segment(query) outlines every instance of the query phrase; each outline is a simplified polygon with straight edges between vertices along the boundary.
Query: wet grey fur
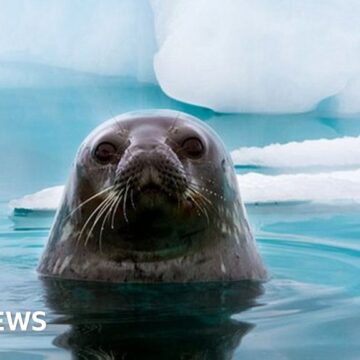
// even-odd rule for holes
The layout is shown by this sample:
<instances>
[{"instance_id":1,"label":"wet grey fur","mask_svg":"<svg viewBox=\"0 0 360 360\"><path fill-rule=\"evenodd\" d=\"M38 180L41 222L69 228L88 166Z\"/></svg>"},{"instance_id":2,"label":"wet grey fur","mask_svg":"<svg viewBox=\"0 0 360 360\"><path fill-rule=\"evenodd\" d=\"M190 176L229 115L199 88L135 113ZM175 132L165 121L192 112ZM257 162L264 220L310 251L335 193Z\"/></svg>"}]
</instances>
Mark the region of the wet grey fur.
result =
<instances>
[{"instance_id":1,"label":"wet grey fur","mask_svg":"<svg viewBox=\"0 0 360 360\"><path fill-rule=\"evenodd\" d=\"M187 114L166 110L156 110L124 114L108 121L93 131L85 140L78 150L62 201L53 224L47 245L38 267L40 274L73 279L119 282L179 282L235 280L265 280L266 272L256 247L255 241L249 226L238 188L238 184L231 159L219 137L204 123ZM131 183L134 197L130 202L130 195L116 208L112 207L114 222L112 227L110 215L103 223L103 216L91 231L95 216L84 226L96 207L106 198L107 192L84 205L78 206L95 194L113 185L123 189ZM104 165L97 163L93 156L96 145L105 141L116 143L118 147L118 160L112 164ZM201 159L187 159L181 151L181 138L198 136L205 145L205 152ZM163 192L177 199L177 204L167 200L166 195L153 199L136 191L147 178L155 179ZM187 195L192 184L200 192L197 205ZM148 214L152 214L152 222L147 218ZM114 197L117 191L111 190Z\"/></svg>"}]
</instances>

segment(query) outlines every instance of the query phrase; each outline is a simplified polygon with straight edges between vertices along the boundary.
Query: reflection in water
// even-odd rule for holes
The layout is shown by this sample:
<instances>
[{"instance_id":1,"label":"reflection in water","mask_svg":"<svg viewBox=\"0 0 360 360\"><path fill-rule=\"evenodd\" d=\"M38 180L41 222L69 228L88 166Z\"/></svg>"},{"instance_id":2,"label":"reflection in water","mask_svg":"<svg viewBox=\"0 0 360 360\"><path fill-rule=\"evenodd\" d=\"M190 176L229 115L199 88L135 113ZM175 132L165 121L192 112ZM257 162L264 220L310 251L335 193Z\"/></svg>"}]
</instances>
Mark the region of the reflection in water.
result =
<instances>
[{"instance_id":1,"label":"reflection in water","mask_svg":"<svg viewBox=\"0 0 360 360\"><path fill-rule=\"evenodd\" d=\"M252 324L236 321L231 316L256 305L255 298L262 293L262 285L258 283L244 282L221 284L161 284L157 285L139 284L117 284L93 283L44 278L43 282L47 304L56 314L54 322L70 325L70 330L54 339L55 345L70 350L74 359L230 359L243 336L253 328Z\"/></svg>"}]
</instances>

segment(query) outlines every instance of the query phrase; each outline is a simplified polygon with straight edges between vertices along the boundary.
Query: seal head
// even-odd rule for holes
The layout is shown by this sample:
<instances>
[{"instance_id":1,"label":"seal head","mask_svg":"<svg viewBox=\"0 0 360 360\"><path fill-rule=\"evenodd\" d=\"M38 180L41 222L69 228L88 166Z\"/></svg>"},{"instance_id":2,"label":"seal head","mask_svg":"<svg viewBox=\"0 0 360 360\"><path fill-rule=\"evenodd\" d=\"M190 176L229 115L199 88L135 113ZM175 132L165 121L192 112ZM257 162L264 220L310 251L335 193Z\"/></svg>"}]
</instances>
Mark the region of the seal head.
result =
<instances>
[{"instance_id":1,"label":"seal head","mask_svg":"<svg viewBox=\"0 0 360 360\"><path fill-rule=\"evenodd\" d=\"M44 274L70 278L119 282L128 281L206 281L217 280L264 279L266 275L247 221L231 159L220 139L211 129L198 119L183 113L165 110L157 110L124 114L106 122L91 133L79 148L62 203L52 228L48 244L39 266L39 271Z\"/></svg>"}]
</instances>

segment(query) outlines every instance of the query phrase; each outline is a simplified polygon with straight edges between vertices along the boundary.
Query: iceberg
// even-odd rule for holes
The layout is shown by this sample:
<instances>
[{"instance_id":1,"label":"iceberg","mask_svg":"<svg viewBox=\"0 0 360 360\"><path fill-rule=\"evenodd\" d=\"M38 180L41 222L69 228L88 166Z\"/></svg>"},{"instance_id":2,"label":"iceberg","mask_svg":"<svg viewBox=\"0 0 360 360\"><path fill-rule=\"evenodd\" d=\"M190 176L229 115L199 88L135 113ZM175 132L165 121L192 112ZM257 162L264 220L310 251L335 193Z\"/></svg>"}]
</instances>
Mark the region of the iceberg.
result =
<instances>
[{"instance_id":1,"label":"iceberg","mask_svg":"<svg viewBox=\"0 0 360 360\"><path fill-rule=\"evenodd\" d=\"M156 44L153 26L153 17L150 5L147 0L109 0L105 1L99 0L84 1L80 0L45 1L35 0L30 2L26 0L2 0L1 4L0 21L1 26L0 39L0 86L7 86L9 82L13 85L14 81L11 75L15 72L14 65L20 65L19 74L16 80L18 86L29 85L29 76L34 78L33 70L29 69L24 74L24 64L38 64L73 70L82 73L87 73L108 76L118 76L133 77L139 81L156 82L152 64L153 55L156 50Z\"/></svg>"},{"instance_id":2,"label":"iceberg","mask_svg":"<svg viewBox=\"0 0 360 360\"><path fill-rule=\"evenodd\" d=\"M98 80L87 75L112 76L159 84L165 93L176 100L222 112L261 113L299 113L313 110L325 100L329 100L329 111L342 114L360 113L360 3L356 0L331 0L314 2L310 0L269 1L263 0L199 0L195 2L190 0L107 0L74 0L50 1L2 0L0 16L0 86L32 86L52 82L54 74L59 76L59 86L63 86L62 70L70 83L73 74L77 79L76 84L82 79L96 84Z\"/></svg>"},{"instance_id":3,"label":"iceberg","mask_svg":"<svg viewBox=\"0 0 360 360\"><path fill-rule=\"evenodd\" d=\"M266 113L297 113L311 111L324 99L332 98L335 112L353 113L360 111L360 24L358 20L360 13L360 3L355 0L331 0L316 2L309 0L269 1L265 0L225 0L220 2L216 0L174 0L170 2L158 0L152 0L158 46L158 50L154 59L154 66L157 80L166 94L178 100L210 108L219 112Z\"/></svg>"},{"instance_id":4,"label":"iceberg","mask_svg":"<svg viewBox=\"0 0 360 360\"><path fill-rule=\"evenodd\" d=\"M360 3L355 0L331 0L316 2L309 0L270 1L262 0L247 1L243 0L200 0L195 2L188 0L125 0L121 1L111 0L77 0L49 1L3 0L1 4L0 23L0 86L31 86L33 77L38 82L39 73L32 66L44 65L45 73L44 84L49 78L48 67L104 76L130 77L142 82L158 83L165 93L174 99L220 112L262 113L298 113L313 110L325 99L331 99L331 107L335 112L351 114L360 112Z\"/></svg>"},{"instance_id":5,"label":"iceberg","mask_svg":"<svg viewBox=\"0 0 360 360\"><path fill-rule=\"evenodd\" d=\"M308 140L300 142L293 142L282 144L273 144L263 147L245 147L232 151L231 155L235 164L241 166L252 166L282 168L321 167L348 167L360 165L360 137L343 137L330 140L326 139L312 140Z\"/></svg>"}]
</instances>

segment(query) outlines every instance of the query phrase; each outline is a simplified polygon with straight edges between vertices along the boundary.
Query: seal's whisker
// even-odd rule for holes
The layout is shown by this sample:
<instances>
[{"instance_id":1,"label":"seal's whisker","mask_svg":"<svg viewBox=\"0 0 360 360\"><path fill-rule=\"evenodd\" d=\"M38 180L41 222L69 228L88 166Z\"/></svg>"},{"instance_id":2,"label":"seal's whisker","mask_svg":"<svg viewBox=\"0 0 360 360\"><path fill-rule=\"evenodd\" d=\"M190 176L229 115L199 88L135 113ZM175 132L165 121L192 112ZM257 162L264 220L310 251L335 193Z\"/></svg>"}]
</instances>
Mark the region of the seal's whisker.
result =
<instances>
[{"instance_id":1,"label":"seal's whisker","mask_svg":"<svg viewBox=\"0 0 360 360\"><path fill-rule=\"evenodd\" d=\"M131 188L130 197L131 203L134 210L136 211L136 208L133 197L133 191L134 193L133 188Z\"/></svg>"},{"instance_id":2,"label":"seal's whisker","mask_svg":"<svg viewBox=\"0 0 360 360\"><path fill-rule=\"evenodd\" d=\"M203 206L207 208L210 205L212 204L207 201L205 201L204 196L201 194L199 190L190 186L189 189L189 190Z\"/></svg>"},{"instance_id":3,"label":"seal's whisker","mask_svg":"<svg viewBox=\"0 0 360 360\"><path fill-rule=\"evenodd\" d=\"M112 229L114 229L114 225L115 217L117 211L120 203L123 197L123 189L122 189L119 194L115 203L115 205L112 211L111 230Z\"/></svg>"},{"instance_id":4,"label":"seal's whisker","mask_svg":"<svg viewBox=\"0 0 360 360\"><path fill-rule=\"evenodd\" d=\"M98 222L111 204L114 197L115 196L117 195L113 194L110 194L105 202L105 203L101 209L96 216L95 220L90 229L88 233L85 241L84 244L86 246L91 235L92 234L95 227Z\"/></svg>"},{"instance_id":5,"label":"seal's whisker","mask_svg":"<svg viewBox=\"0 0 360 360\"><path fill-rule=\"evenodd\" d=\"M199 198L199 193L197 192L195 192L194 195L199 202L203 206L204 210L208 213L208 212L213 214L214 215L218 215L218 213L217 209L213 206L210 207L207 203L202 200L200 196Z\"/></svg>"},{"instance_id":6,"label":"seal's whisker","mask_svg":"<svg viewBox=\"0 0 360 360\"><path fill-rule=\"evenodd\" d=\"M109 198L107 202L103 207L98 213L88 233L85 241L84 244L86 246L97 224L100 220L103 215L105 214L111 204L112 204L113 196L110 200Z\"/></svg>"},{"instance_id":7,"label":"seal's whisker","mask_svg":"<svg viewBox=\"0 0 360 360\"><path fill-rule=\"evenodd\" d=\"M116 196L113 196L109 206L107 206L107 210L106 214L103 219L100 230L99 245L99 249L101 253L102 251L102 237L105 226L105 224L110 215L111 215L112 209L117 201L118 196L114 195Z\"/></svg>"},{"instance_id":8,"label":"seal's whisker","mask_svg":"<svg viewBox=\"0 0 360 360\"><path fill-rule=\"evenodd\" d=\"M198 205L194 200L192 194L189 192L187 192L184 194L186 198L190 200L196 207L198 209ZM199 217L200 215L199 209L198 211Z\"/></svg>"},{"instance_id":9,"label":"seal's whisker","mask_svg":"<svg viewBox=\"0 0 360 360\"><path fill-rule=\"evenodd\" d=\"M77 243L79 242L87 226L90 222L91 220L96 214L105 204L108 200L109 194L92 212L82 227L80 232L77 238Z\"/></svg>"},{"instance_id":10,"label":"seal's whisker","mask_svg":"<svg viewBox=\"0 0 360 360\"><path fill-rule=\"evenodd\" d=\"M178 120L181 115L179 112L174 119L174 120L169 127L166 132L167 136L168 135L173 132L173 131L175 128L175 126Z\"/></svg>"},{"instance_id":11,"label":"seal's whisker","mask_svg":"<svg viewBox=\"0 0 360 360\"><path fill-rule=\"evenodd\" d=\"M199 189L192 187L190 187L203 202L209 206L213 207L213 205L211 201L203 194L199 191Z\"/></svg>"},{"instance_id":12,"label":"seal's whisker","mask_svg":"<svg viewBox=\"0 0 360 360\"><path fill-rule=\"evenodd\" d=\"M209 204L212 205L211 203L207 202L204 201L204 197L206 199L199 191L193 188L189 187L189 190L194 196L200 204L201 206L202 204L202 208L206 214L207 218L208 216ZM213 206L210 208L214 210L215 209Z\"/></svg>"},{"instance_id":13,"label":"seal's whisker","mask_svg":"<svg viewBox=\"0 0 360 360\"><path fill-rule=\"evenodd\" d=\"M198 183L188 180L187 179L187 183L190 185L191 185L198 190L209 191L209 190L206 186L198 184ZM189 177L191 176L189 175L188 175Z\"/></svg>"},{"instance_id":14,"label":"seal's whisker","mask_svg":"<svg viewBox=\"0 0 360 360\"><path fill-rule=\"evenodd\" d=\"M223 199L223 197L215 192L206 188L207 187L202 187L195 183L189 182L188 185L190 187L194 190L196 190L199 196L203 198L203 200L207 202L211 207L214 207L213 202L202 192L204 191L221 199L222 201Z\"/></svg>"},{"instance_id":15,"label":"seal's whisker","mask_svg":"<svg viewBox=\"0 0 360 360\"><path fill-rule=\"evenodd\" d=\"M120 196L121 198L123 191L123 189L121 189L113 198L112 204L110 208L109 209L110 215L113 214L113 211ZM113 229L113 225L111 228Z\"/></svg>"},{"instance_id":16,"label":"seal's whisker","mask_svg":"<svg viewBox=\"0 0 360 360\"><path fill-rule=\"evenodd\" d=\"M194 204L199 210L202 214L204 214L207 220L208 226L210 223L207 211L197 202L192 193L188 193L187 195L191 200ZM190 188L189 191L191 191Z\"/></svg>"},{"instance_id":17,"label":"seal's whisker","mask_svg":"<svg viewBox=\"0 0 360 360\"><path fill-rule=\"evenodd\" d=\"M127 223L129 222L128 219L126 211L127 194L128 194L129 187L129 183L132 178L131 176L127 181L125 191L123 202L123 212L124 218Z\"/></svg>"},{"instance_id":18,"label":"seal's whisker","mask_svg":"<svg viewBox=\"0 0 360 360\"><path fill-rule=\"evenodd\" d=\"M80 240L88 224L92 218L92 217L96 215L97 211L104 205L104 203L107 199L106 197L92 212L82 227L80 232L77 238L77 243Z\"/></svg>"},{"instance_id":19,"label":"seal's whisker","mask_svg":"<svg viewBox=\"0 0 360 360\"><path fill-rule=\"evenodd\" d=\"M186 195L187 195L196 207L205 215L205 210L203 205L202 207L202 204L198 202L198 199L196 199L196 194L193 190L189 188ZM206 214L207 216L207 211Z\"/></svg>"},{"instance_id":20,"label":"seal's whisker","mask_svg":"<svg viewBox=\"0 0 360 360\"><path fill-rule=\"evenodd\" d=\"M202 201L204 203L210 206L212 207L210 208L214 208L214 206L212 202L203 194L199 191L200 189L196 187L192 184L189 184L188 186L190 190L192 190Z\"/></svg>"},{"instance_id":21,"label":"seal's whisker","mask_svg":"<svg viewBox=\"0 0 360 360\"><path fill-rule=\"evenodd\" d=\"M113 189L114 187L114 185L111 186L97 193L84 201L73 210L69 213L65 219L67 219L71 216L78 210L86 204L104 193Z\"/></svg>"}]
</instances>

